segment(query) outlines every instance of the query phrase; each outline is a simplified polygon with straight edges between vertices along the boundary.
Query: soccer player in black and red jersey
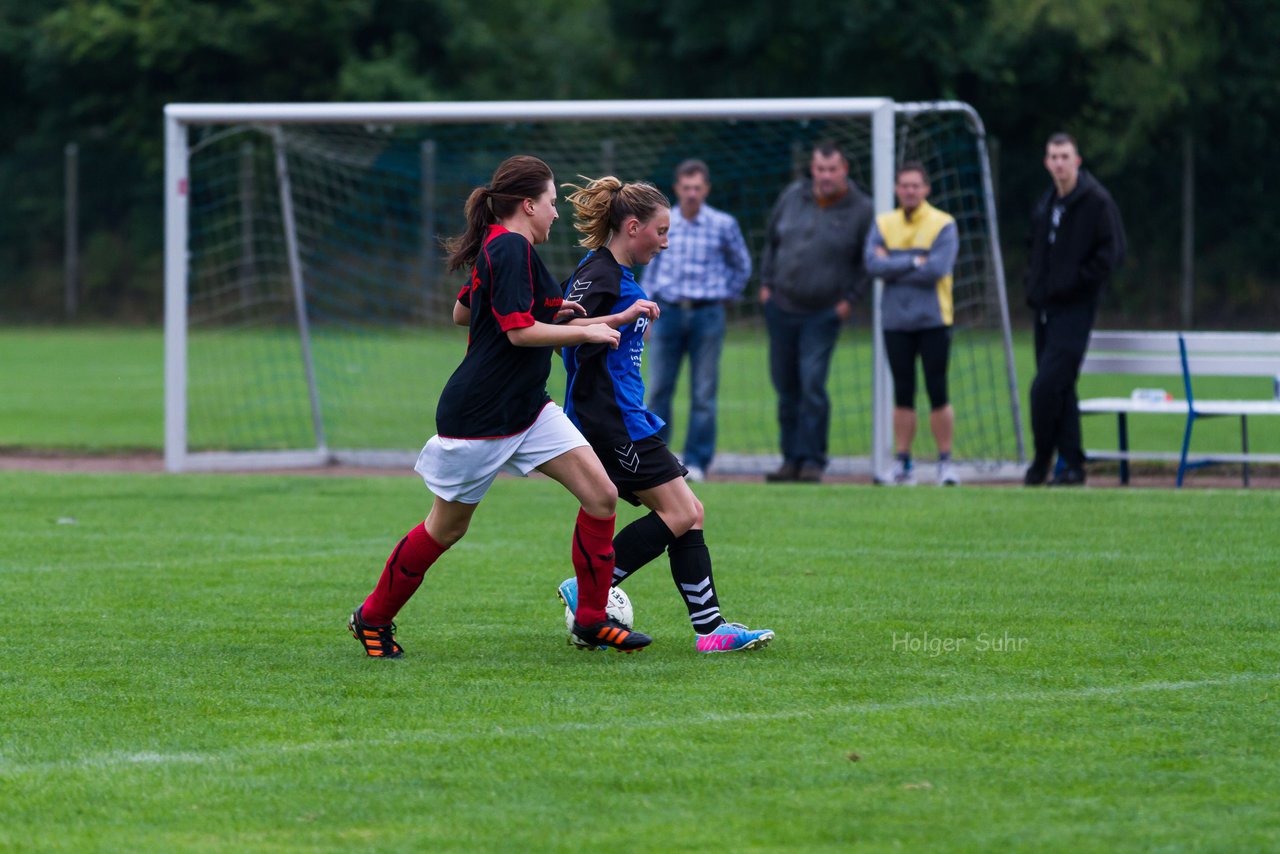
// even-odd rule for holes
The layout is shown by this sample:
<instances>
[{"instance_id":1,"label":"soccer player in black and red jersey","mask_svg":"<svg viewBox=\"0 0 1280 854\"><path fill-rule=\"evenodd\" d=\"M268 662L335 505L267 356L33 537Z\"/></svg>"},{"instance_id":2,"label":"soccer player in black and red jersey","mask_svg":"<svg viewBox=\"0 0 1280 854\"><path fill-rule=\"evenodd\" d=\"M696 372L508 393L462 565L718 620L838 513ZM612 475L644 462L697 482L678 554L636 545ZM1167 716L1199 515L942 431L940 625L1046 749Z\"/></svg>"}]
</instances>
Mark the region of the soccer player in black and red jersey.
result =
<instances>
[{"instance_id":1,"label":"soccer player in black and red jersey","mask_svg":"<svg viewBox=\"0 0 1280 854\"><path fill-rule=\"evenodd\" d=\"M436 412L437 432L423 448L415 467L435 496L429 515L396 544L372 593L352 614L348 626L370 657L395 658L404 652L395 638L395 615L419 587L428 568L467 532L474 511L500 471L526 476L534 468L564 485L581 503L572 539L572 562L581 594L572 631L584 642L630 652L648 645L652 639L606 617L606 603L614 565L613 544L617 491L583 437L545 391L553 353L557 347L587 344L616 348L620 333L601 323L570 325L559 323L580 309L564 302L560 286L551 276L532 247L545 241L556 218L556 188L551 168L534 156L514 156L500 164L488 186L474 189L466 203L466 232L448 243L450 271L471 267L472 274L453 308L453 322L470 327L466 354L441 393Z\"/></svg>"},{"instance_id":2,"label":"soccer player in black and red jersey","mask_svg":"<svg viewBox=\"0 0 1280 854\"><path fill-rule=\"evenodd\" d=\"M629 268L647 264L666 247L671 205L661 192L648 183L623 183L614 177L602 177L567 197L575 206L576 229L584 235L579 244L591 250L570 279L565 296L583 308L587 317L569 321L573 324L601 322L619 330L622 340L613 348L590 342L565 346L563 355L568 375L565 412L582 431L623 498L652 512L620 530L614 539L615 561L613 584L617 585L666 550L674 582L685 604L696 635L695 650L709 654L765 647L774 637L773 630L754 630L722 618L713 579L712 562L703 534L704 508L683 477L687 471L657 434L665 423L644 406L644 386L640 370L646 329L651 321L661 322L657 304L649 301ZM578 580L572 577L560 585L560 598L571 608L577 604Z\"/></svg>"}]
</instances>

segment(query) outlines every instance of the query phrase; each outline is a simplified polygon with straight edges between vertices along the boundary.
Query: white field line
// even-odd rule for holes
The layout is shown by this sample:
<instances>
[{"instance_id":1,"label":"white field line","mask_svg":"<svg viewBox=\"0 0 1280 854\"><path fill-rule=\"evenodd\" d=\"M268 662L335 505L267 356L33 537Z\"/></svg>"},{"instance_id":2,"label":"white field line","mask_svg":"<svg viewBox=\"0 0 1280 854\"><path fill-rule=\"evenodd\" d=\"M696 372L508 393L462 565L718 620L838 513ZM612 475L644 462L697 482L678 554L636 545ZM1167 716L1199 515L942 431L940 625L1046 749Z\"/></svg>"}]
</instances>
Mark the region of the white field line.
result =
<instances>
[{"instance_id":1,"label":"white field line","mask_svg":"<svg viewBox=\"0 0 1280 854\"><path fill-rule=\"evenodd\" d=\"M0 777L88 770L171 765L209 765L291 753L311 753L412 745L444 745L474 740L539 739L561 734L616 729L615 721L566 722L532 727L490 727L479 731L459 732L408 731L367 739L339 739L291 744L261 744L210 752L114 752L49 762L21 763L0 758ZM920 697L894 702L850 702L814 709L797 709L773 712L702 713L681 718L653 718L628 721L628 730L776 721L825 717L866 715L916 709L1016 703L1035 703L1185 691L1280 681L1280 673L1243 673L1225 677L1199 680L1150 682L1128 685L1004 692L946 697Z\"/></svg>"}]
</instances>

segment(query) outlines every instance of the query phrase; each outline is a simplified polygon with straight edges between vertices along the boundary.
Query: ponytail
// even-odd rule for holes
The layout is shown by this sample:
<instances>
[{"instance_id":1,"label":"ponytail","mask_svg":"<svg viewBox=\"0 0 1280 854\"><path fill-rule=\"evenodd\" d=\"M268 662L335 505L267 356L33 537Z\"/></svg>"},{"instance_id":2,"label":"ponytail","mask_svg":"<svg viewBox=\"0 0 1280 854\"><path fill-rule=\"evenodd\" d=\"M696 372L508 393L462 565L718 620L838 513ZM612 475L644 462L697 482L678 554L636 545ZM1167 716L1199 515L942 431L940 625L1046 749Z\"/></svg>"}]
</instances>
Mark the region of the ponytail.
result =
<instances>
[{"instance_id":1,"label":"ponytail","mask_svg":"<svg viewBox=\"0 0 1280 854\"><path fill-rule=\"evenodd\" d=\"M657 210L671 207L668 198L653 185L647 182L623 183L615 176L607 176L594 180L579 176L589 183L584 188L569 183L561 186L575 190L567 198L575 207L575 229L582 234L579 245L589 249L598 249L604 246L627 218L633 216L642 222L647 222Z\"/></svg>"},{"instance_id":2,"label":"ponytail","mask_svg":"<svg viewBox=\"0 0 1280 854\"><path fill-rule=\"evenodd\" d=\"M447 264L449 273L462 268L472 266L475 262L489 226L496 222L493 212L488 187L478 187L472 190L463 209L467 227L462 235L444 241L445 248L449 253Z\"/></svg>"},{"instance_id":3,"label":"ponytail","mask_svg":"<svg viewBox=\"0 0 1280 854\"><path fill-rule=\"evenodd\" d=\"M448 253L447 268L451 272L474 265L490 226L514 214L523 200L539 198L545 191L547 184L554 181L554 176L549 166L538 158L527 155L517 155L504 160L496 169L488 186L474 188L467 199L464 209L466 227L463 234L444 240L443 245Z\"/></svg>"}]
</instances>

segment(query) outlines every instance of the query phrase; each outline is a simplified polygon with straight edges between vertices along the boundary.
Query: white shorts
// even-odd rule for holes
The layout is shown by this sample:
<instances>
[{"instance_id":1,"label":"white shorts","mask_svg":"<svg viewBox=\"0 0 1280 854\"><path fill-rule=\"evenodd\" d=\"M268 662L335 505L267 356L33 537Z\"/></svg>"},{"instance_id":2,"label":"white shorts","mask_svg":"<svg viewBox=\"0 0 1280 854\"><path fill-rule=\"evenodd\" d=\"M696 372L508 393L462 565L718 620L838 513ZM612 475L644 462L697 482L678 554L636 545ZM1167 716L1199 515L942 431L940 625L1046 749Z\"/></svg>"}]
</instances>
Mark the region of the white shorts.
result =
<instances>
[{"instance_id":1,"label":"white shorts","mask_svg":"<svg viewBox=\"0 0 1280 854\"><path fill-rule=\"evenodd\" d=\"M474 504L480 502L501 471L524 477L539 466L578 447L589 447L589 444L556 403L548 402L529 429L513 436L493 439L467 439L433 436L423 448L414 467L431 491L442 500Z\"/></svg>"}]
</instances>

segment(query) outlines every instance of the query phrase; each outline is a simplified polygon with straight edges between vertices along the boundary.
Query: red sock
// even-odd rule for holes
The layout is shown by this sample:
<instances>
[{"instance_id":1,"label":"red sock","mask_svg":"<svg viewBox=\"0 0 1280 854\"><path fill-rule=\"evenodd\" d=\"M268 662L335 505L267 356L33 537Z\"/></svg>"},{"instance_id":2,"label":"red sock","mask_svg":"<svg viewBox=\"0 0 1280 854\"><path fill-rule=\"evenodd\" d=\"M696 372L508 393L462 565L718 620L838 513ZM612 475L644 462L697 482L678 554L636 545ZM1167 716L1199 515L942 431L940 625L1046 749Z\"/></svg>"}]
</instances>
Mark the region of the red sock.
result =
<instances>
[{"instance_id":1,"label":"red sock","mask_svg":"<svg viewBox=\"0 0 1280 854\"><path fill-rule=\"evenodd\" d=\"M363 604L361 615L364 622L374 625L383 625L391 622L399 611L419 587L427 570L447 548L436 542L426 530L425 524L419 524L402 539L393 551L375 588Z\"/></svg>"},{"instance_id":2,"label":"red sock","mask_svg":"<svg viewBox=\"0 0 1280 854\"><path fill-rule=\"evenodd\" d=\"M575 526L572 559L578 586L578 600L575 618L579 625L588 626L605 621L607 598L615 563L613 540L616 516L601 519L592 516L580 509Z\"/></svg>"}]
</instances>

